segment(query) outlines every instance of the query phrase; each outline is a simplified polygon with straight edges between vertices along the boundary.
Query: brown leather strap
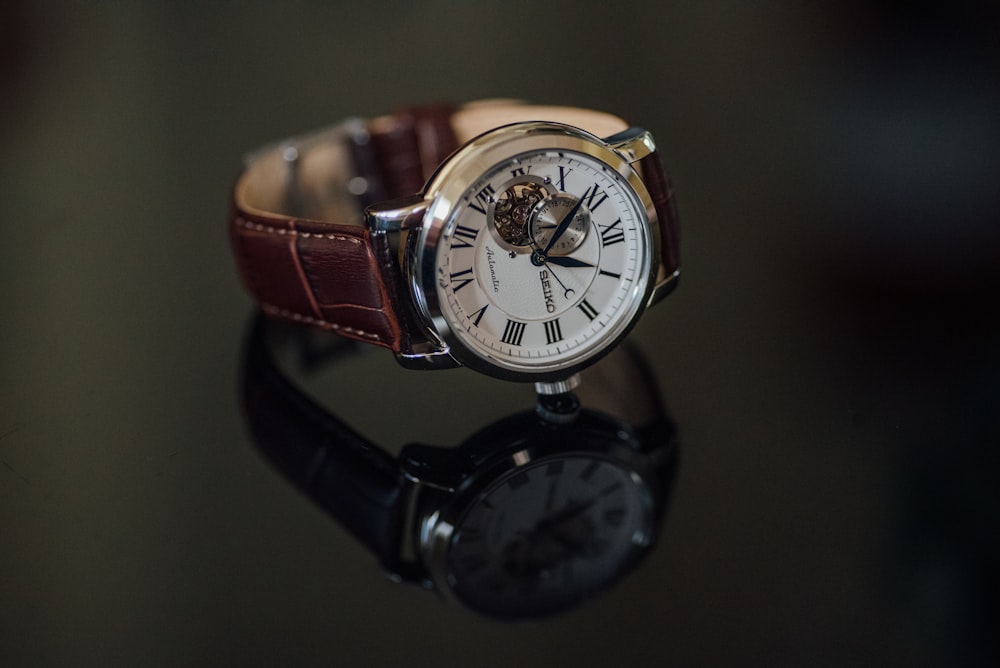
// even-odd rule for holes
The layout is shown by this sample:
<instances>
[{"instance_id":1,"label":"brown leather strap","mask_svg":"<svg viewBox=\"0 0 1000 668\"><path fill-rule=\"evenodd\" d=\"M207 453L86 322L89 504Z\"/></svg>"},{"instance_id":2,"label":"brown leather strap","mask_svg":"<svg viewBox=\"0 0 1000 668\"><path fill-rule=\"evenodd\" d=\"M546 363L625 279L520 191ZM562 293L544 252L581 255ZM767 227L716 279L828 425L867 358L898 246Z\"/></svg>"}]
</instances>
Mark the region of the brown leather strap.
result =
<instances>
[{"instance_id":1,"label":"brown leather strap","mask_svg":"<svg viewBox=\"0 0 1000 668\"><path fill-rule=\"evenodd\" d=\"M232 216L231 238L241 273L247 286L265 313L327 328L349 337L399 350L405 346L408 337L400 322L403 311L394 274L398 272L389 255L384 238L372 235L362 227L250 214L244 211Z\"/></svg>"},{"instance_id":2,"label":"brown leather strap","mask_svg":"<svg viewBox=\"0 0 1000 668\"><path fill-rule=\"evenodd\" d=\"M639 165L643 179L654 205L659 222L661 237L661 274L668 279L680 269L679 226L675 200L671 184L658 153L654 152L641 159Z\"/></svg>"},{"instance_id":3,"label":"brown leather strap","mask_svg":"<svg viewBox=\"0 0 1000 668\"><path fill-rule=\"evenodd\" d=\"M410 335L418 330L408 309L402 280L385 236L372 233L363 226L360 208L374 198L383 199L419 192L435 166L458 145L448 123L452 109L441 105L407 110L372 121L364 131L334 133L335 143L319 144L315 151L327 151L330 155L310 158L309 149L296 147L295 141L278 148L250 165L234 187L230 232L232 245L244 283L265 313L323 327L347 336L400 351L410 349ZM347 188L337 196L328 193Z\"/></svg>"},{"instance_id":4,"label":"brown leather strap","mask_svg":"<svg viewBox=\"0 0 1000 668\"><path fill-rule=\"evenodd\" d=\"M384 234L373 233L364 226L363 209L367 204L418 193L440 163L462 143L494 127L526 120L554 120L580 127L600 137L613 135L629 127L625 121L606 113L573 108L532 106L510 101L494 101L455 108L445 105L408 108L364 123L356 122L267 149L254 158L234 185L230 226L231 242L243 282L267 314L316 325L356 339L405 352L411 349L411 338L421 331L411 307L406 285ZM677 227L670 184L655 153L641 160L640 166L654 201L663 233L663 260L672 274L677 267Z\"/></svg>"},{"instance_id":5,"label":"brown leather strap","mask_svg":"<svg viewBox=\"0 0 1000 668\"><path fill-rule=\"evenodd\" d=\"M453 106L440 104L431 106L403 108L391 116L375 119L371 125L372 142L388 198L392 199L414 194L421 190L430 176L442 161L459 146L450 121L454 110Z\"/></svg>"}]
</instances>

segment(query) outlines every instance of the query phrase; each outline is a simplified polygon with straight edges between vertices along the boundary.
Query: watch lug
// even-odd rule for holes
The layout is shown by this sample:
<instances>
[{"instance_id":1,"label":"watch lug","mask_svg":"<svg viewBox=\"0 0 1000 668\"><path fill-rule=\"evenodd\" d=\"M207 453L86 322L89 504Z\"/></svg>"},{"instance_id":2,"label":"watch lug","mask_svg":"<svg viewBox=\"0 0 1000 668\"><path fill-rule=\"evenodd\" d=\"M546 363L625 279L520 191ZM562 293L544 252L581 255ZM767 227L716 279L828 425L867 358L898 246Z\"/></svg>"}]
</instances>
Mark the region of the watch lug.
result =
<instances>
[{"instance_id":1,"label":"watch lug","mask_svg":"<svg viewBox=\"0 0 1000 668\"><path fill-rule=\"evenodd\" d=\"M421 227L428 204L422 195L414 195L397 199L377 203L370 206L365 210L366 224L373 234L387 236L393 254L402 256L408 232ZM420 370L453 368L461 366L449 353L447 348L431 340L423 340L422 334L405 350L396 354L397 361L405 368ZM406 261L401 257L400 263L405 272Z\"/></svg>"},{"instance_id":2,"label":"watch lug","mask_svg":"<svg viewBox=\"0 0 1000 668\"><path fill-rule=\"evenodd\" d=\"M680 271L676 270L671 275L663 277L659 277L647 302L647 307L652 306L657 303L673 291L679 281Z\"/></svg>"},{"instance_id":3,"label":"watch lug","mask_svg":"<svg viewBox=\"0 0 1000 668\"><path fill-rule=\"evenodd\" d=\"M412 538L419 534L422 517L420 509L421 485L409 481L403 485L406 489L407 501L404 522L399 531L400 541L395 551L381 555L380 563L384 573L392 582L419 586L428 589L432 588L431 580L419 556L419 550Z\"/></svg>"},{"instance_id":4,"label":"watch lug","mask_svg":"<svg viewBox=\"0 0 1000 668\"><path fill-rule=\"evenodd\" d=\"M405 368L415 370L433 370L457 368L462 366L449 352L447 347L438 346L431 342L414 345L410 351L397 353L396 358L398 363Z\"/></svg>"},{"instance_id":5,"label":"watch lug","mask_svg":"<svg viewBox=\"0 0 1000 668\"><path fill-rule=\"evenodd\" d=\"M365 214L367 227L374 232L391 232L412 229L420 226L427 208L427 202L420 194L373 204L366 209Z\"/></svg>"},{"instance_id":6,"label":"watch lug","mask_svg":"<svg viewBox=\"0 0 1000 668\"><path fill-rule=\"evenodd\" d=\"M399 455L400 470L404 476L413 482L440 490L450 492L458 488L466 474L460 458L454 449L420 444L409 444L404 447Z\"/></svg>"},{"instance_id":7,"label":"watch lug","mask_svg":"<svg viewBox=\"0 0 1000 668\"><path fill-rule=\"evenodd\" d=\"M430 590L434 590L434 585L422 565L417 562L405 562L407 563L398 564L391 568L384 568L384 573L385 577L395 584L403 584L417 586L423 589Z\"/></svg>"},{"instance_id":8,"label":"watch lug","mask_svg":"<svg viewBox=\"0 0 1000 668\"><path fill-rule=\"evenodd\" d=\"M626 130L605 138L605 142L614 150L621 153L631 164L653 153L656 149L655 142L650 132L638 127L631 127Z\"/></svg>"}]
</instances>

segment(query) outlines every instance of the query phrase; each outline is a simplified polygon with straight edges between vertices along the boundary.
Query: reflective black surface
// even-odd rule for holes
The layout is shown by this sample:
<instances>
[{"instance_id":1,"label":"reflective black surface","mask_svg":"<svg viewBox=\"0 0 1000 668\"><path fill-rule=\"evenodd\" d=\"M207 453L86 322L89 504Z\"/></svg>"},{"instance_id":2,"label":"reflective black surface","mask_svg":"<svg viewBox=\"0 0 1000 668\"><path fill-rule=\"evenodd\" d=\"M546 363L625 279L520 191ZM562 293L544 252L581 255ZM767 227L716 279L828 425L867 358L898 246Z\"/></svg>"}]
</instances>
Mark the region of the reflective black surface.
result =
<instances>
[{"instance_id":1,"label":"reflective black surface","mask_svg":"<svg viewBox=\"0 0 1000 668\"><path fill-rule=\"evenodd\" d=\"M282 474L371 551L392 580L420 585L483 615L508 620L542 618L574 609L627 575L652 548L667 504L677 464L676 430L665 409L649 366L633 345L624 345L582 374L578 393L538 397L534 409L498 418L452 446L406 445L396 459L381 445L368 440L297 385L294 377L325 372L333 376L328 382L350 385L353 379L337 373L338 362L367 351L334 335L257 317L248 331L242 373L244 412L258 449ZM451 393L421 397L429 405L447 406ZM298 362L283 370L275 357L288 352Z\"/></svg>"},{"instance_id":2,"label":"reflective black surface","mask_svg":"<svg viewBox=\"0 0 1000 668\"><path fill-rule=\"evenodd\" d=\"M15 3L0 7L0 530L0 665L26 665L993 665L997 661L998 462L1000 375L996 310L1000 141L995 11L970 2L694 3L543 5L300 2L265 8L203 3ZM251 306L236 278L224 233L228 194L244 150L349 116L381 114L402 102L505 96L613 110L654 132L672 175L682 217L684 277L674 295L647 313L630 337L647 356L679 429L684 458L657 546L630 575L586 605L545 620L507 624L476 616L429 593L383 580L370 551L295 490L256 451L240 407L241 339ZM379 350L344 361L350 383L310 388L365 438L391 450L407 443L457 444L481 426L531 407L532 390L458 372L408 373Z\"/></svg>"}]
</instances>

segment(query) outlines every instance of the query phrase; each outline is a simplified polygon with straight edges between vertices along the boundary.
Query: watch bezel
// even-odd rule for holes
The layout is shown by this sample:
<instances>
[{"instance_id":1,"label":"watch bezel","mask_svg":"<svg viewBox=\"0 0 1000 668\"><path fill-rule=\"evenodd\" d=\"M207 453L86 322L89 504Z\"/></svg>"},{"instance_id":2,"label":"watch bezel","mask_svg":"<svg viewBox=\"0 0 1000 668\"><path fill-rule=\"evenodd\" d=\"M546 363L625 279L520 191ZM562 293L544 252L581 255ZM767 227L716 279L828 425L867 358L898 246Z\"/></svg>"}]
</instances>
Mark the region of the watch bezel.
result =
<instances>
[{"instance_id":1,"label":"watch bezel","mask_svg":"<svg viewBox=\"0 0 1000 668\"><path fill-rule=\"evenodd\" d=\"M576 426L555 431L548 427L529 429L525 437L523 420L534 416L513 416L507 421L518 428L514 431L495 425L498 431L488 444L475 443L477 436L470 438L476 452L466 454L470 469L464 481L443 506L426 514L420 526L417 549L436 591L450 601L489 616L502 616L493 611L474 608L453 586L449 559L453 536L477 504L494 489L527 468L540 466L550 460L575 458L605 461L624 470L633 483L640 505L642 531L634 536L629 550L615 566L613 575L593 588L577 591L556 607L529 610L505 618L528 618L546 616L571 608L627 575L655 543L658 530L656 507L663 492L651 458L643 452L637 438L625 424L586 410Z\"/></svg>"},{"instance_id":2,"label":"watch bezel","mask_svg":"<svg viewBox=\"0 0 1000 668\"><path fill-rule=\"evenodd\" d=\"M628 333L643 313L653 292L660 264L660 229L656 211L649 192L632 162L602 139L573 126L553 122L533 121L512 124L493 129L469 141L440 166L423 192L426 209L420 226L409 235L405 249L403 266L417 312L450 356L463 365L499 379L529 382L549 382L567 378L595 362L615 347ZM496 165L517 155L544 150L574 152L594 158L618 174L632 189L645 216L649 261L643 284L634 299L634 313L625 321L616 324L614 335L601 346L588 351L581 357L545 365L520 366L515 363L489 358L465 344L448 323L437 295L437 257L439 241L468 189Z\"/></svg>"}]
</instances>

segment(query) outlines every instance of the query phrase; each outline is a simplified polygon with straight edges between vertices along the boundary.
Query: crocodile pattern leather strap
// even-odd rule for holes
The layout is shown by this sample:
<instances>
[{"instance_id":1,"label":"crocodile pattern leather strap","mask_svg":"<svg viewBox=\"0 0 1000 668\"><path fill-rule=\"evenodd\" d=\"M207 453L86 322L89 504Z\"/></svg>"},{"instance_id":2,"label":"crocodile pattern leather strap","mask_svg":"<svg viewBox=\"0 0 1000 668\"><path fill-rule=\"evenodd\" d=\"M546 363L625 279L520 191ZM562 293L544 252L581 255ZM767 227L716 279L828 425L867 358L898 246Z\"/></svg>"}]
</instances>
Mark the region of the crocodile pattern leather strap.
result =
<instances>
[{"instance_id":1,"label":"crocodile pattern leather strap","mask_svg":"<svg viewBox=\"0 0 1000 668\"><path fill-rule=\"evenodd\" d=\"M675 201L671 184L658 153L654 152L641 159L638 164L645 184L653 202L659 223L661 236L661 274L668 278L675 274L680 268L680 250L679 227Z\"/></svg>"},{"instance_id":2,"label":"crocodile pattern leather strap","mask_svg":"<svg viewBox=\"0 0 1000 668\"><path fill-rule=\"evenodd\" d=\"M483 102L456 108L445 105L411 108L365 122L353 121L323 132L279 144L255 154L233 188L229 235L243 282L265 313L322 327L349 337L407 353L421 329L411 307L406 285L385 235L366 229L362 209L371 203L417 194L441 162L460 145L487 130L513 122L546 119L573 125L604 138L629 127L622 119L600 112L573 108L534 106L513 102ZM658 156L654 152L639 163L660 219L664 265L670 275L678 268L677 224L669 183Z\"/></svg>"},{"instance_id":3,"label":"crocodile pattern leather strap","mask_svg":"<svg viewBox=\"0 0 1000 668\"><path fill-rule=\"evenodd\" d=\"M416 330L406 306L403 282L385 236L372 233L363 226L362 208L368 203L419 192L433 167L457 146L448 122L452 109L443 106L408 110L358 126L343 126L330 132L279 146L252 161L234 188L230 230L233 249L244 282L265 313L320 326L343 335L400 351L409 348L409 333Z\"/></svg>"},{"instance_id":4,"label":"crocodile pattern leather strap","mask_svg":"<svg viewBox=\"0 0 1000 668\"><path fill-rule=\"evenodd\" d=\"M405 516L405 486L394 458L300 392L278 368L272 358L265 322L258 316L252 325L245 346L243 373L243 405L249 426L259 449L285 476L335 518L386 564L392 563L398 553Z\"/></svg>"}]
</instances>

